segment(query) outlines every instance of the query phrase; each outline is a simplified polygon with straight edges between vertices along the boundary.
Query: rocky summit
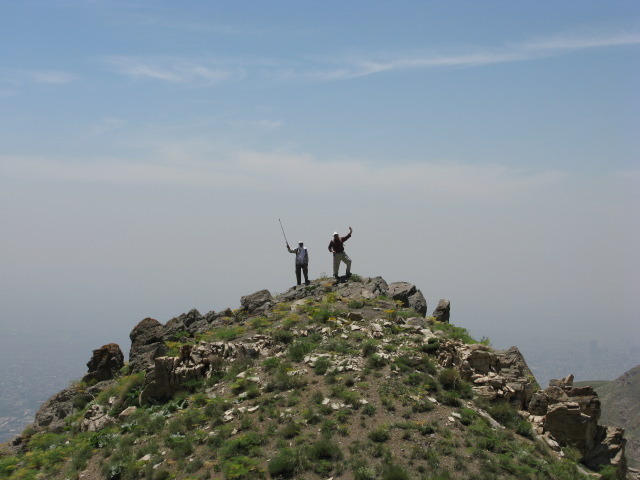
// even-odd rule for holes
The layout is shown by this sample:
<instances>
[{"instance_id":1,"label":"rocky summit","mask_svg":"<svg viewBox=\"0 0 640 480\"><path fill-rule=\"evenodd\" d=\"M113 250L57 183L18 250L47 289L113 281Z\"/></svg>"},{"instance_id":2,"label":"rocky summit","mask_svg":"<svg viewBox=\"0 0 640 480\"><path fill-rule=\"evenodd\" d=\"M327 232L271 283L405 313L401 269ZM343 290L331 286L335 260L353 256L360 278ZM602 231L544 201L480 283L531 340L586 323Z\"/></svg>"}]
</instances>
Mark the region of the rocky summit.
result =
<instances>
[{"instance_id":1,"label":"rocky summit","mask_svg":"<svg viewBox=\"0 0 640 480\"><path fill-rule=\"evenodd\" d=\"M574 387L571 374L541 390L517 347L501 352L471 338L466 330L452 324L451 302L442 298L430 316L424 295L414 284L354 276L342 284L324 277L274 296L266 289L240 298L240 308L200 314L196 309L163 323L151 318L142 319L132 330L128 363L118 345L108 344L93 351L86 376L44 402L30 428L0 448L0 479L247 479L351 479L355 480L536 479L637 478L637 472L626 467L624 429L600 424L601 401L591 386Z\"/></svg>"}]
</instances>

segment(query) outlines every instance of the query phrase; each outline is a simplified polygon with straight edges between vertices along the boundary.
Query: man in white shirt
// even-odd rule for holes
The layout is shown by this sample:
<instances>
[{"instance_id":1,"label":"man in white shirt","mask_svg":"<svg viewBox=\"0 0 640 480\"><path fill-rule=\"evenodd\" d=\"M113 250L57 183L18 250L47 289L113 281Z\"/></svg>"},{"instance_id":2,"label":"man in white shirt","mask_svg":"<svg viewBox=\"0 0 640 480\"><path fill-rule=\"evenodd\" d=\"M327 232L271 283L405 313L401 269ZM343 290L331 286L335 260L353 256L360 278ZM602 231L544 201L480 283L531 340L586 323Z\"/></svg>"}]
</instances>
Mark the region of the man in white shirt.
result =
<instances>
[{"instance_id":1,"label":"man in white shirt","mask_svg":"<svg viewBox=\"0 0 640 480\"><path fill-rule=\"evenodd\" d=\"M300 241L298 248L291 249L288 244L286 245L287 249L290 253L295 253L296 257L295 258L296 273L297 285L301 285L301 273L305 274L304 275L305 283L307 285L311 284L308 278L308 270L309 256L307 248L303 246L303 241Z\"/></svg>"}]
</instances>

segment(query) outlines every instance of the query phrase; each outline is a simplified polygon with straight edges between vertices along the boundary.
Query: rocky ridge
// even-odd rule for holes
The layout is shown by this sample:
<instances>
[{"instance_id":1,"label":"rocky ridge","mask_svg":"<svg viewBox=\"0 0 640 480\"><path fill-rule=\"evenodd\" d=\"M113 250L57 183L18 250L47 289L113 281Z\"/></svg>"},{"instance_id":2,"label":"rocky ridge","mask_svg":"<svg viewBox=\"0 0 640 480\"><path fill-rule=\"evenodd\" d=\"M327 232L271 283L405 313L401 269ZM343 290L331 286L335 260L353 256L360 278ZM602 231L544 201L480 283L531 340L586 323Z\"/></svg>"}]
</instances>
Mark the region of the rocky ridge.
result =
<instances>
[{"instance_id":1,"label":"rocky ridge","mask_svg":"<svg viewBox=\"0 0 640 480\"><path fill-rule=\"evenodd\" d=\"M427 452L437 444L438 428L460 429L461 438L483 434L492 438L514 425L520 442L532 442L532 449L551 450L559 463L569 455L589 469L621 479L636 473L626 471L624 430L598 424L602 405L591 387L573 387L571 375L541 390L517 347L502 352L470 339L464 330L450 325L450 301L441 300L431 317L427 317L427 302L417 286L404 282L387 283L383 278L354 278L349 282L335 285L327 279L316 280L309 286L293 288L275 297L265 289L241 298L241 309L201 314L195 309L163 324L148 317L133 327L127 365L118 345L108 344L94 351L83 380L51 397L38 411L32 428L3 448L3 458L16 459L13 471L20 472L22 456L34 451L34 438L73 431L92 435L92 447L100 450L99 434L121 435L143 411L147 422L159 421L148 412L184 396L184 403L174 409L188 410L185 404L220 407L215 421L204 427L196 422L204 431L201 443L223 449L227 443L215 444L225 426L235 425L223 440L247 438L247 417L258 423L271 419L278 425L293 424L292 432L317 424L308 409L294 412L295 400L305 398L320 414L336 416L334 430L363 430L367 419L384 410L379 419L389 425L400 425L396 410L408 406L403 429L428 432L414 444L411 464L422 458L433 469L454 472L450 478L464 478L467 473L460 464L461 477L449 460L429 464ZM249 454L255 451L247 447L242 455L227 458L222 454L213 454L217 461L194 470L204 478L267 478L328 478L376 479L392 467L412 471L400 465L406 451L400 438L384 452L373 449L381 444L371 430L368 434L372 458L383 458L374 468L362 465L354 458L313 456L308 448L291 470L273 470L277 460L296 451L293 445L270 445L273 454ZM122 478L128 467L153 479L178 461L153 450L146 462L136 459L137 467L122 466L120 473L98 468L90 459L77 470L77 478ZM479 456L467 460L480 474L490 466ZM524 478L525 466L512 466L499 473L503 476L513 469L513 478ZM187 413L174 412L161 418L164 426ZM62 463L52 478L65 478L71 470ZM232 459L248 471L245 476L231 472ZM366 410L359 425L344 419ZM573 477L556 476L549 466L548 478L582 478L578 469ZM413 474L429 478L418 466ZM323 380L327 385L310 391ZM461 426L475 428L470 435ZM308 466L314 460L325 467ZM284 438L301 439L300 433ZM335 387L341 380L348 388ZM187 439L189 430L178 434ZM149 469L151 458L158 461Z\"/></svg>"}]
</instances>

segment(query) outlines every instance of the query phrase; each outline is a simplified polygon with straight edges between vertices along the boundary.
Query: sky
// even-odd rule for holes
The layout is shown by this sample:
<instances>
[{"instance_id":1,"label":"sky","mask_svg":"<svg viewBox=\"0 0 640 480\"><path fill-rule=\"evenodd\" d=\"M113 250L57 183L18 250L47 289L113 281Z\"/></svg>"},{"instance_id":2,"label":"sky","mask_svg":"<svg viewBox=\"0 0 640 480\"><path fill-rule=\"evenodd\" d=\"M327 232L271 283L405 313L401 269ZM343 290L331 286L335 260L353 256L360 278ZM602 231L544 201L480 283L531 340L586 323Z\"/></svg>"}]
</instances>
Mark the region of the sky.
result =
<instances>
[{"instance_id":1,"label":"sky","mask_svg":"<svg viewBox=\"0 0 640 480\"><path fill-rule=\"evenodd\" d=\"M279 220L291 245L303 239L310 252L310 277L333 273L327 246L334 231L354 234L346 245L356 274L413 283L424 293L431 311L442 297L452 301L452 322L490 340L497 349L518 345L533 365L575 341L631 353L631 363L639 363L640 207L640 4L636 1L325 1L228 1L6 0L0 4L0 328L19 345L37 332L63 348L46 354L89 360L91 350L113 341L129 350L128 332L145 316L165 321L194 307L203 312L239 307L240 297L265 288L275 294L294 285L294 257L286 251ZM618 374L633 366L620 362Z\"/></svg>"}]
</instances>

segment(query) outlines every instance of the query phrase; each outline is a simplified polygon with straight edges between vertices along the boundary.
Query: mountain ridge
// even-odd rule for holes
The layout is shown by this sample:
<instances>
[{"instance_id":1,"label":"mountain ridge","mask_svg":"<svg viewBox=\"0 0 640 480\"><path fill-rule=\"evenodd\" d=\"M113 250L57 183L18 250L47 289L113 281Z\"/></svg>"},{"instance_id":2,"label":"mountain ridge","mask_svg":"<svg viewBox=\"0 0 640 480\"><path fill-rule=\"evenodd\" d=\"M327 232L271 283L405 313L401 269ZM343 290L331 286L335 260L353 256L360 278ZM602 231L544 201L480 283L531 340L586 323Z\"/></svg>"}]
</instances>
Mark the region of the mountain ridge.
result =
<instances>
[{"instance_id":1,"label":"mountain ridge","mask_svg":"<svg viewBox=\"0 0 640 480\"><path fill-rule=\"evenodd\" d=\"M624 478L626 471L622 432L599 425L600 403L592 389L574 387L569 377L541 391L517 348L499 352L470 338L466 330L449 324L450 303L443 299L429 318L425 298L414 284L354 276L348 283L335 284L325 277L273 297L266 289L241 298L241 308L202 315L195 309L163 324L147 317L132 329L129 359L126 365L118 345L108 344L94 351L83 380L51 397L38 412L33 426L1 449L0 478L25 478L43 473L50 478L238 478L353 478L357 480L405 478L540 478L585 478L585 469L567 457L599 470L607 478Z\"/></svg>"}]
</instances>

